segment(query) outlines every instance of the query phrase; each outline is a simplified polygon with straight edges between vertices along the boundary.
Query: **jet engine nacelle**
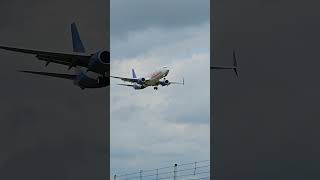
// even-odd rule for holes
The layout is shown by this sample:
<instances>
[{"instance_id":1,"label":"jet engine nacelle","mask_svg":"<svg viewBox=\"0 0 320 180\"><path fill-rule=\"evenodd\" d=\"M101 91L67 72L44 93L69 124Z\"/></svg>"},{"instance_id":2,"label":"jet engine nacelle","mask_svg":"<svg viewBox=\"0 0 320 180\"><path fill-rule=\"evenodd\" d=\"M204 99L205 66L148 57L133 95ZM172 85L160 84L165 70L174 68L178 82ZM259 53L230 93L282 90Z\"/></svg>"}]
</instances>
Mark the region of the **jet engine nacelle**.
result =
<instances>
[{"instance_id":1,"label":"jet engine nacelle","mask_svg":"<svg viewBox=\"0 0 320 180\"><path fill-rule=\"evenodd\" d=\"M170 85L170 84L169 80L163 80L165 81L161 81L160 83L162 86L166 86Z\"/></svg>"},{"instance_id":2,"label":"jet engine nacelle","mask_svg":"<svg viewBox=\"0 0 320 180\"><path fill-rule=\"evenodd\" d=\"M133 85L134 89L142 89L146 88L142 85L136 83Z\"/></svg>"},{"instance_id":3,"label":"jet engine nacelle","mask_svg":"<svg viewBox=\"0 0 320 180\"><path fill-rule=\"evenodd\" d=\"M145 78L142 78L138 79L138 84L140 84L140 85L144 84L145 80Z\"/></svg>"},{"instance_id":4,"label":"jet engine nacelle","mask_svg":"<svg viewBox=\"0 0 320 180\"><path fill-rule=\"evenodd\" d=\"M78 86L83 89L86 88L99 88L103 87L111 85L110 84L110 78L108 77L99 77L97 78L91 77L84 73L80 73L82 74L78 74L74 80L74 85Z\"/></svg>"},{"instance_id":5,"label":"jet engine nacelle","mask_svg":"<svg viewBox=\"0 0 320 180\"><path fill-rule=\"evenodd\" d=\"M88 68L89 66L88 71L102 72L106 72L106 69L110 63L110 53L107 51L99 51L96 53L92 54L91 59L90 57Z\"/></svg>"}]
</instances>

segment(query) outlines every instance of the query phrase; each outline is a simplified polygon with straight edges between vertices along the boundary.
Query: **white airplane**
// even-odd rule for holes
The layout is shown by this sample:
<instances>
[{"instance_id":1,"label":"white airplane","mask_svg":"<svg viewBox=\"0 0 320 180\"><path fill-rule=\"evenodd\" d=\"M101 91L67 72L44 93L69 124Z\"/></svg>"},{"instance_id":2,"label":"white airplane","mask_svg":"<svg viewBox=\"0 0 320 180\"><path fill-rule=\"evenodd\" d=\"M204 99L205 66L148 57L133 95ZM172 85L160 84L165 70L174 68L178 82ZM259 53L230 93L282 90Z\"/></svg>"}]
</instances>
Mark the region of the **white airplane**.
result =
<instances>
[{"instance_id":1,"label":"white airplane","mask_svg":"<svg viewBox=\"0 0 320 180\"><path fill-rule=\"evenodd\" d=\"M184 78L182 82L171 82L165 78L168 75L169 71L168 67L165 66L160 69L152 73L146 77L138 78L137 77L135 72L133 68L132 71L132 78L119 77L115 76L111 76L109 77L120 79L124 81L132 83L133 84L117 84L119 85L132 87L136 90L143 89L149 86L154 86L154 90L158 90L158 86L160 85L163 86L167 86L171 84L180 84L184 85Z\"/></svg>"}]
</instances>

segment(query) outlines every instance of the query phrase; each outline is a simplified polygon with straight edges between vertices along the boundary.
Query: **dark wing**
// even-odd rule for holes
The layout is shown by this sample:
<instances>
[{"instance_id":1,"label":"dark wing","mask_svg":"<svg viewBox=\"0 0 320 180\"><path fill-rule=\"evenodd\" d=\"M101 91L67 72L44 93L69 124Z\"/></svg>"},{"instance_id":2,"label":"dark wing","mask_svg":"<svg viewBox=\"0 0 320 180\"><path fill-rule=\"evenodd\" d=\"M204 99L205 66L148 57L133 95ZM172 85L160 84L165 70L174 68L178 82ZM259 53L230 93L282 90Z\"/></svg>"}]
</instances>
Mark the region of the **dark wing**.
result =
<instances>
[{"instance_id":1,"label":"dark wing","mask_svg":"<svg viewBox=\"0 0 320 180\"><path fill-rule=\"evenodd\" d=\"M72 54L58 53L41 51L25 49L20 48L10 47L0 46L0 49L17 52L35 55L37 59L42 60L47 62L46 66L47 65L52 62L53 63L55 63L69 66L69 70L71 67L78 66L84 67L88 68L90 57L91 59L91 56Z\"/></svg>"},{"instance_id":2,"label":"dark wing","mask_svg":"<svg viewBox=\"0 0 320 180\"><path fill-rule=\"evenodd\" d=\"M28 71L19 71L24 73L35 74L40 75L53 77L66 79L73 80L76 78L76 75L66 74L50 73L46 72L42 72Z\"/></svg>"}]
</instances>

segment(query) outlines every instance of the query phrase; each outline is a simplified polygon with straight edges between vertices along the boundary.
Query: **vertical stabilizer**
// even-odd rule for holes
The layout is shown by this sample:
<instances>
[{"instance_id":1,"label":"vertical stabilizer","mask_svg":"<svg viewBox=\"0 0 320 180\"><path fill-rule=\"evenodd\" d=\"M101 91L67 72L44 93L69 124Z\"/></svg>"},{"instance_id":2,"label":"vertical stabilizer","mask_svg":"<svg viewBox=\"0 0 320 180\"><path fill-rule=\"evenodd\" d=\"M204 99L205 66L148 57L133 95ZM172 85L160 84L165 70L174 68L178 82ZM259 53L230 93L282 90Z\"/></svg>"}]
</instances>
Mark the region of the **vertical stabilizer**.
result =
<instances>
[{"instance_id":1,"label":"vertical stabilizer","mask_svg":"<svg viewBox=\"0 0 320 180\"><path fill-rule=\"evenodd\" d=\"M239 78L238 71L237 72L238 65L236 55L235 49L233 52L233 67L234 65L233 69L235 73L237 78Z\"/></svg>"},{"instance_id":2,"label":"vertical stabilizer","mask_svg":"<svg viewBox=\"0 0 320 180\"><path fill-rule=\"evenodd\" d=\"M78 31L75 23L72 23L71 26L72 39L73 47L73 51L76 52L81 53L85 53L85 49L82 42Z\"/></svg>"},{"instance_id":3,"label":"vertical stabilizer","mask_svg":"<svg viewBox=\"0 0 320 180\"><path fill-rule=\"evenodd\" d=\"M132 70L132 74L133 78L137 78L136 74L133 68Z\"/></svg>"}]
</instances>

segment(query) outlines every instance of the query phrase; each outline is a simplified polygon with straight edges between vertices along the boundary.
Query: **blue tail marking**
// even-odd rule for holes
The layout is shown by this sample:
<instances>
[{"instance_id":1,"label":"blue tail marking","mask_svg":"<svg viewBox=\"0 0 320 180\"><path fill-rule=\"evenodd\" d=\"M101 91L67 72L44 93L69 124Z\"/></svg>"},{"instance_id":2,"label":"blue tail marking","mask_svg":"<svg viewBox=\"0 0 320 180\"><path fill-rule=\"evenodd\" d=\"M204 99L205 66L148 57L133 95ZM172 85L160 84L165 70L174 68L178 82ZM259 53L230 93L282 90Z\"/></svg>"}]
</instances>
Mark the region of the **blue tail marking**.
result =
<instances>
[{"instance_id":1,"label":"blue tail marking","mask_svg":"<svg viewBox=\"0 0 320 180\"><path fill-rule=\"evenodd\" d=\"M137 78L136 74L133 68L132 70L132 74L133 78Z\"/></svg>"},{"instance_id":2,"label":"blue tail marking","mask_svg":"<svg viewBox=\"0 0 320 180\"><path fill-rule=\"evenodd\" d=\"M71 26L72 39L73 45L73 50L74 52L85 53L85 49L82 42L78 31L75 23L72 23Z\"/></svg>"}]
</instances>

